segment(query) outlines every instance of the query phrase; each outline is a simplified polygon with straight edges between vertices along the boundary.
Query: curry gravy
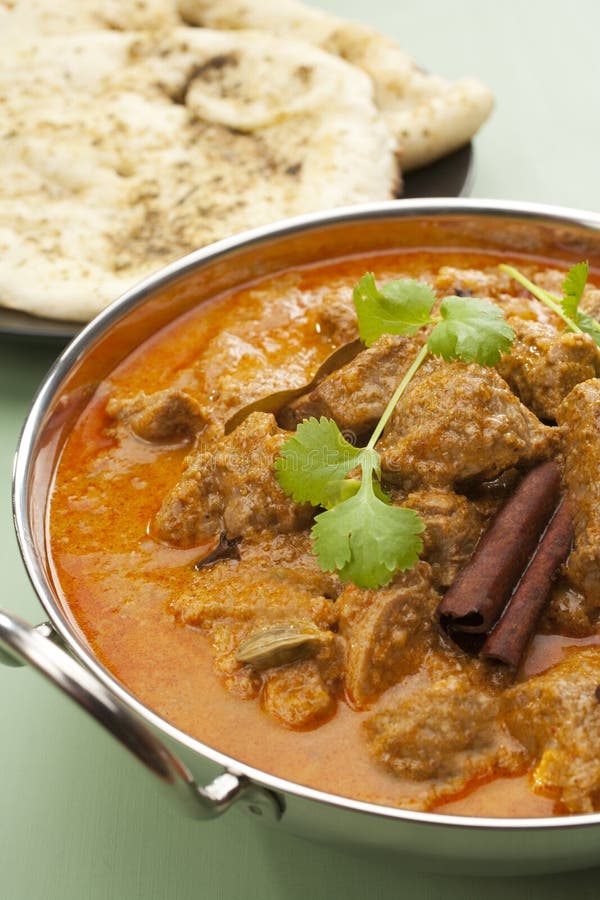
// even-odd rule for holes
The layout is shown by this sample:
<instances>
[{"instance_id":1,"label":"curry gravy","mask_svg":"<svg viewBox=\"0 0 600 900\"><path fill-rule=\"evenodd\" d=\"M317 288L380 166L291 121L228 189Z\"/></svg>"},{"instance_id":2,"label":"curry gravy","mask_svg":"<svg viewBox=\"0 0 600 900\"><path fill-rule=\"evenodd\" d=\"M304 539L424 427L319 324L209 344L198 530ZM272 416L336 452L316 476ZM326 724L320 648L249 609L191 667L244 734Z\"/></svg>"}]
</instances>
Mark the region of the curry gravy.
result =
<instances>
[{"instance_id":1,"label":"curry gravy","mask_svg":"<svg viewBox=\"0 0 600 900\"><path fill-rule=\"evenodd\" d=\"M183 378L208 342L227 329L250 340L268 325L282 330L282 340L267 342L265 353L287 373L284 387L305 382L334 347L328 335L316 329L309 332L301 313L327 290L349 290L367 269L382 281L397 277L420 277L443 264L474 268L498 262L493 256L422 252L380 254L285 273L220 297L177 320L134 351L99 388L66 440L55 477L47 518L53 575L64 604L101 662L138 699L176 727L220 751L277 776L332 793L393 806L411 793L418 807L421 785L403 782L372 759L361 731L365 713L353 709L341 699L331 720L313 730L291 731L264 713L257 700L245 700L226 690L214 672L211 645L197 629L180 625L169 610L171 602L190 587L194 564L208 548L200 546L178 549L157 541L151 525L164 495L178 478L190 444L157 445L141 441L131 434L115 439L106 410L107 399L116 391L131 394L161 390ZM531 792L527 773L507 778L470 785L468 791L438 807L439 811L463 815L544 816L553 814L553 799ZM564 645L600 642L596 636L575 639L552 635L536 636L522 671L528 675L541 671L560 658ZM207 385L203 403L220 402Z\"/></svg>"}]
</instances>

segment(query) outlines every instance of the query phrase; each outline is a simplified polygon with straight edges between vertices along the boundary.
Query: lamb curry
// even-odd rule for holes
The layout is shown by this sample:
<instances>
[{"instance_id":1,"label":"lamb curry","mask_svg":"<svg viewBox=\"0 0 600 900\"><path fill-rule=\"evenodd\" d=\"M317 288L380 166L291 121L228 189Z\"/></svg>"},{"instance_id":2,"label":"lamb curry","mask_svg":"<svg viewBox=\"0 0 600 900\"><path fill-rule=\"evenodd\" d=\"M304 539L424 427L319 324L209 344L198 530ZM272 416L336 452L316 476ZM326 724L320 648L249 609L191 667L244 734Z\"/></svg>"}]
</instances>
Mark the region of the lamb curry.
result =
<instances>
[{"instance_id":1,"label":"lamb curry","mask_svg":"<svg viewBox=\"0 0 600 900\"><path fill-rule=\"evenodd\" d=\"M396 807L471 815L534 816L589 812L600 807L600 635L597 619L600 602L600 349L590 334L576 333L504 270L493 254L410 251L369 255L287 271L217 297L167 326L132 353L101 383L67 438L56 472L48 513L52 572L66 605L100 660L135 696L175 726L227 754L265 771L327 792ZM494 366L429 356L398 402L376 447L381 459L381 485L392 506L414 511L422 524L420 557L413 566L399 567L381 587L364 587L319 564L310 532L320 509L290 497L276 476L276 463L288 438L306 421L333 420L350 445L363 448L424 339L416 334L383 334L367 347L359 343L352 287L370 270L379 284L408 277L430 285L439 297L478 297L497 306L515 335L512 347ZM554 526L563 549L548 574L548 602L528 614L532 625L519 631L519 657L508 660L489 644L495 629L472 627L474 613L451 606L458 587L482 554L488 576L495 576L499 558L484 549L503 528L507 572L528 564L515 561L527 537L530 510L539 510L544 497L551 504L534 530L534 544ZM544 261L519 260L519 270L543 289L559 293L564 272ZM585 315L600 316L600 290L587 286L580 304ZM320 370L336 348L352 347ZM278 393L279 405L257 402Z\"/></svg>"}]
</instances>

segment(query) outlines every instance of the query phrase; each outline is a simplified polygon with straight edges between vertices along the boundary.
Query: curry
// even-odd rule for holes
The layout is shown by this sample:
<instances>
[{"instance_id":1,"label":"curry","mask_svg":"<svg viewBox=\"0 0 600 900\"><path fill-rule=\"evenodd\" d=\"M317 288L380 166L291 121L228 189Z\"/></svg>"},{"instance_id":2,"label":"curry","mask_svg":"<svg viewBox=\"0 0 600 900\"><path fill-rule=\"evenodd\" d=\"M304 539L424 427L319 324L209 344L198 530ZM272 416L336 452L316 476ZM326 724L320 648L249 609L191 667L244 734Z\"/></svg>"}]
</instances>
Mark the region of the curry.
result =
<instances>
[{"instance_id":1,"label":"curry","mask_svg":"<svg viewBox=\"0 0 600 900\"><path fill-rule=\"evenodd\" d=\"M596 477L599 454L600 352L592 336L567 332L559 318L498 267L503 260L491 254L410 251L369 255L287 271L215 298L150 337L101 383L65 442L55 478L47 520L54 577L65 603L98 657L121 682L154 711L197 739L262 770L329 792L401 808L479 815L537 816L593 811L600 801L600 763L596 751L600 727L600 639L597 626L600 528ZM416 511L424 527L419 561L376 588L359 586L320 566L310 539L316 508L289 496L276 477L275 464L294 429L311 417L330 417L353 445L363 447L415 353L415 335L383 335L368 348L356 343L358 335L352 288L369 269L380 283L406 276L426 282L440 294L488 299L502 310L516 337L511 350L494 366L430 358L402 396L377 446L382 462L382 483L395 506ZM517 537L527 526L510 518L511 504L539 473L552 471L554 498L569 504L568 541L574 526L574 549L551 577L550 597L540 614L536 610L519 664L507 665L444 620L444 605L504 515ZM564 275L545 261L529 260L519 265L536 284L554 291ZM600 308L600 291L587 287L581 309L593 317ZM336 349L353 344L353 350L320 369ZM276 409L259 402L275 393L281 401Z\"/></svg>"}]
</instances>

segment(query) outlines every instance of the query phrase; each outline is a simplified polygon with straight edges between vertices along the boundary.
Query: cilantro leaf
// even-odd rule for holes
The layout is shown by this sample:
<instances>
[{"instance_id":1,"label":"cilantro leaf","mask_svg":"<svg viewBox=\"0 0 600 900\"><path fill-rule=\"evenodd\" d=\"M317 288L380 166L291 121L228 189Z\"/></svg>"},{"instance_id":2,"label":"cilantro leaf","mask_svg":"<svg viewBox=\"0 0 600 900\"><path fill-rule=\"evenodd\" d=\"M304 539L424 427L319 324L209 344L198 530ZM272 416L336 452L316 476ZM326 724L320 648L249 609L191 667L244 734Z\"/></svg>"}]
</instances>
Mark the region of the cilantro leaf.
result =
<instances>
[{"instance_id":1,"label":"cilantro leaf","mask_svg":"<svg viewBox=\"0 0 600 900\"><path fill-rule=\"evenodd\" d=\"M563 294L561 305L564 312L568 317L573 319L578 323L579 312L578 309L585 287L589 271L589 266L587 262L581 262L574 265L568 272L562 284Z\"/></svg>"},{"instance_id":2,"label":"cilantro leaf","mask_svg":"<svg viewBox=\"0 0 600 900\"><path fill-rule=\"evenodd\" d=\"M436 324L429 337L427 344L431 353L442 357L447 361L457 358L467 362L475 362L487 366L493 366L499 361L502 353L509 352L515 333L505 321L502 311L487 301L475 298L447 297L442 302L440 309L442 320Z\"/></svg>"},{"instance_id":3,"label":"cilantro leaf","mask_svg":"<svg viewBox=\"0 0 600 900\"><path fill-rule=\"evenodd\" d=\"M583 332L590 335L594 340L596 344L600 346L600 324L592 317L579 311L579 304L582 298L589 272L589 264L585 261L576 264L569 270L562 284L563 294L561 301L561 307L565 315Z\"/></svg>"},{"instance_id":4,"label":"cilantro leaf","mask_svg":"<svg viewBox=\"0 0 600 900\"><path fill-rule=\"evenodd\" d=\"M576 322L581 331L590 335L598 346L600 346L600 323L590 316L582 313L578 313L577 320Z\"/></svg>"},{"instance_id":5,"label":"cilantro leaf","mask_svg":"<svg viewBox=\"0 0 600 900\"><path fill-rule=\"evenodd\" d=\"M276 475L281 486L297 502L307 502L329 508L316 517L313 529L313 546L320 565L325 571L337 571L342 581L351 581L360 586L374 588L389 583L395 572L409 568L415 563L423 545L417 535L426 527L414 511L392 506L390 498L373 475L380 479L380 455L373 447L357 448L346 442L335 422L322 417L309 419L298 426L296 433L285 442L275 463ZM345 477L357 465L362 469L362 480Z\"/></svg>"},{"instance_id":6,"label":"cilantro leaf","mask_svg":"<svg viewBox=\"0 0 600 900\"><path fill-rule=\"evenodd\" d=\"M430 315L435 301L435 293L428 284L411 279L402 279L390 281L378 290L373 273L366 273L354 287L353 298L358 317L359 333L364 343L369 346L383 334L415 334L423 325L431 323Z\"/></svg>"},{"instance_id":7,"label":"cilantro leaf","mask_svg":"<svg viewBox=\"0 0 600 900\"><path fill-rule=\"evenodd\" d=\"M320 505L330 508L348 499L353 496L359 491L362 481L358 478L347 478L345 479L331 483L326 490L324 497ZM386 504L391 504L392 500L390 496L382 489L381 484L375 480L373 482L373 489L376 497Z\"/></svg>"},{"instance_id":8,"label":"cilantro leaf","mask_svg":"<svg viewBox=\"0 0 600 900\"><path fill-rule=\"evenodd\" d=\"M337 571L340 581L353 583L362 588L375 588L388 584L396 572L412 568L423 548L419 535L426 526L414 510L389 505L376 496L370 473L364 476L360 489L356 495L317 516L312 529L314 548L321 568L327 571Z\"/></svg>"},{"instance_id":9,"label":"cilantro leaf","mask_svg":"<svg viewBox=\"0 0 600 900\"><path fill-rule=\"evenodd\" d=\"M547 306L564 321L570 331L577 333L585 333L590 335L598 346L600 346L600 323L590 316L579 311L578 307L584 291L589 269L588 262L582 262L574 265L567 274L563 282L563 297L560 299L531 281L518 270L509 265L501 264L498 269L507 273L527 289L530 293Z\"/></svg>"},{"instance_id":10,"label":"cilantro leaf","mask_svg":"<svg viewBox=\"0 0 600 900\"><path fill-rule=\"evenodd\" d=\"M378 290L373 274L367 273L353 289L361 339L368 345L384 333L413 334L425 325L435 324L428 340L423 343L397 386L365 448L357 448L347 442L333 420L312 418L300 424L295 434L284 443L275 464L276 475L283 490L296 501L326 507L326 511L316 516L312 531L314 551L323 570L337 572L340 579L365 588L376 588L389 583L395 572L413 567L422 549L420 534L425 528L424 522L414 510L394 506L381 486L381 458L375 447L399 399L430 352L449 360L455 358L493 366L512 343L515 334L505 321L503 312L488 302L474 298L448 297L441 303L439 319L431 317L436 295L428 285L409 279L391 281ZM346 477L355 468L361 468L361 479Z\"/></svg>"},{"instance_id":11,"label":"cilantro leaf","mask_svg":"<svg viewBox=\"0 0 600 900\"><path fill-rule=\"evenodd\" d=\"M333 420L322 417L318 420L313 417L297 425L296 433L284 443L275 464L276 476L283 490L297 502L329 507L352 492L352 483L343 484L345 477L358 463L364 451L360 448L355 447L346 440Z\"/></svg>"},{"instance_id":12,"label":"cilantro leaf","mask_svg":"<svg viewBox=\"0 0 600 900\"><path fill-rule=\"evenodd\" d=\"M323 496L323 499L319 505L328 509L352 497L359 491L361 484L360 478L351 478L330 483Z\"/></svg>"}]
</instances>

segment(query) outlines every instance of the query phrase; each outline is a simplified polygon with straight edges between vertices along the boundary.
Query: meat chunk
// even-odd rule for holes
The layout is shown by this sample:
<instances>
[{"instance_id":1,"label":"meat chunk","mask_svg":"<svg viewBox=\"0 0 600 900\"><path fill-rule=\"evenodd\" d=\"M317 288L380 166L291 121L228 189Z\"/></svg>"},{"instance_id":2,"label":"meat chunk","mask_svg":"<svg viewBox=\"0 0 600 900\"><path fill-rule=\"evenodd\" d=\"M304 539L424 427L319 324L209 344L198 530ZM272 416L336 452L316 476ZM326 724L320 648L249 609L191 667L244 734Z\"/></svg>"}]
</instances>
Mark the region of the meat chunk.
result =
<instances>
[{"instance_id":1,"label":"meat chunk","mask_svg":"<svg viewBox=\"0 0 600 900\"><path fill-rule=\"evenodd\" d=\"M429 567L421 562L413 570L397 575L390 586L376 590L365 590L352 585L345 588L338 600L341 633L347 640L346 679L346 690L355 705L367 706L389 687L418 669L435 640L433 625L434 613L440 598L432 588Z\"/></svg>"},{"instance_id":2,"label":"meat chunk","mask_svg":"<svg viewBox=\"0 0 600 900\"><path fill-rule=\"evenodd\" d=\"M130 398L111 397L106 406L108 415L128 426L135 435L146 441L164 443L192 437L200 431L206 423L206 418L199 404L193 397L181 390L167 389L148 395L143 391Z\"/></svg>"},{"instance_id":3,"label":"meat chunk","mask_svg":"<svg viewBox=\"0 0 600 900\"><path fill-rule=\"evenodd\" d=\"M587 287L582 298L580 305L581 311L600 321L600 289L598 289Z\"/></svg>"},{"instance_id":4,"label":"meat chunk","mask_svg":"<svg viewBox=\"0 0 600 900\"><path fill-rule=\"evenodd\" d=\"M584 597L572 588L566 577L562 576L553 587L550 597L539 619L537 628L541 633L566 635L576 637L586 637L594 632L594 623L590 616L590 611Z\"/></svg>"},{"instance_id":5,"label":"meat chunk","mask_svg":"<svg viewBox=\"0 0 600 900\"><path fill-rule=\"evenodd\" d=\"M234 409L251 401L285 386L286 373L282 372L277 376L276 369L262 345L265 341L257 338L251 339L227 330L223 330L208 342L196 366L201 373L206 392L210 394L212 402L224 419Z\"/></svg>"},{"instance_id":6,"label":"meat chunk","mask_svg":"<svg viewBox=\"0 0 600 900\"><path fill-rule=\"evenodd\" d=\"M272 535L267 541L243 542L239 547L239 557L222 560L211 566L196 569L191 590L174 602L173 610L184 623L205 626L220 619L241 623L248 623L253 627L274 624L281 612L283 621L308 618L321 628L326 628L338 621L338 612L334 601L343 588L337 576L322 571L312 551L309 531L290 535ZM222 591L225 582L228 586L227 592Z\"/></svg>"},{"instance_id":7,"label":"meat chunk","mask_svg":"<svg viewBox=\"0 0 600 900\"><path fill-rule=\"evenodd\" d=\"M507 773L515 771L522 763L524 755L499 718L499 696L481 684L467 669L446 676L426 685L419 680L407 689L394 689L364 723L370 750L376 760L402 778L427 783L427 792L423 800L424 807L463 790L475 781L497 775L500 771Z\"/></svg>"},{"instance_id":8,"label":"meat chunk","mask_svg":"<svg viewBox=\"0 0 600 900\"><path fill-rule=\"evenodd\" d=\"M434 279L434 285L437 292L445 296L465 294L495 300L507 295L514 283L510 276L502 272L496 267L484 267L480 269L466 268L461 268L454 266L441 266Z\"/></svg>"},{"instance_id":9,"label":"meat chunk","mask_svg":"<svg viewBox=\"0 0 600 900\"><path fill-rule=\"evenodd\" d=\"M270 309L255 321L248 315L231 330L222 330L207 342L191 373L198 386L198 392L210 396L212 421L223 423L239 408L278 391L297 388L307 383L332 350L332 345L344 344L348 335L352 340L356 331L356 316L339 301L333 302L337 309L329 310L330 321L326 331L320 320L325 314L325 303L320 316L319 309L305 309L298 290L284 282L281 289L286 294L278 295L277 303L273 303L273 293L269 294ZM251 296L248 309L253 309Z\"/></svg>"},{"instance_id":10,"label":"meat chunk","mask_svg":"<svg viewBox=\"0 0 600 900\"><path fill-rule=\"evenodd\" d=\"M484 518L477 509L475 505L464 497L447 490L432 489L413 492L400 502L402 506L414 509L425 522L426 529L422 536L423 542L423 552L421 556L431 567L433 583L437 586L447 587L453 582L458 572L471 556L481 535L484 525Z\"/></svg>"},{"instance_id":11,"label":"meat chunk","mask_svg":"<svg viewBox=\"0 0 600 900\"><path fill-rule=\"evenodd\" d=\"M557 419L562 428L565 463L564 477L572 507L575 533L574 548L568 560L567 572L574 586L584 594L590 610L600 607L600 481L598 475L600 464L600 379L591 379L576 386L558 408Z\"/></svg>"},{"instance_id":12,"label":"meat chunk","mask_svg":"<svg viewBox=\"0 0 600 900\"><path fill-rule=\"evenodd\" d=\"M339 639L332 638L331 642L322 649L318 658L301 661L275 669L266 676L261 693L261 706L268 714L292 729L308 729L320 725L334 714L337 703L337 695L343 672L343 656Z\"/></svg>"},{"instance_id":13,"label":"meat chunk","mask_svg":"<svg viewBox=\"0 0 600 900\"><path fill-rule=\"evenodd\" d=\"M347 301L340 297L325 297L323 301L315 311L317 330L326 337L334 344L341 345L352 341L358 338L358 328L356 312L351 299L351 293L347 291L348 297Z\"/></svg>"},{"instance_id":14,"label":"meat chunk","mask_svg":"<svg viewBox=\"0 0 600 900\"><path fill-rule=\"evenodd\" d=\"M244 543L240 548L241 558L225 560L196 571L190 590L172 602L172 611L178 620L201 630L210 640L215 660L215 668L230 691L245 697L253 697L260 693L263 706L267 712L293 728L308 728L320 723L334 712L343 672L343 640L330 630L337 622L338 613L333 599L340 590L338 579L321 571L311 551L309 533L294 535L276 535L266 543ZM236 654L242 642L272 626L286 624L296 627L307 625L323 635L311 656L279 665L277 656L273 655L273 664L257 669L237 661Z\"/></svg>"},{"instance_id":15,"label":"meat chunk","mask_svg":"<svg viewBox=\"0 0 600 900\"><path fill-rule=\"evenodd\" d=\"M576 384L596 376L600 371L600 351L590 336L557 330L548 324L511 317L509 323L516 333L516 339L509 354L503 357L497 369L524 404L542 419L555 420L558 406Z\"/></svg>"},{"instance_id":16,"label":"meat chunk","mask_svg":"<svg viewBox=\"0 0 600 900\"><path fill-rule=\"evenodd\" d=\"M417 346L413 337L383 335L370 348L363 351L349 363L327 377L309 394L293 402L279 417L281 424L292 430L303 420L312 416L333 418L343 432L362 436L373 430L398 384L415 357Z\"/></svg>"},{"instance_id":17,"label":"meat chunk","mask_svg":"<svg viewBox=\"0 0 600 900\"><path fill-rule=\"evenodd\" d=\"M408 490L422 486L448 487L467 479L482 481L491 479L511 466L528 464L551 455L557 441L552 429L544 425L518 400L495 370L477 365L458 362L446 363L431 359L422 369L398 404L387 429L377 447L382 457L382 468L385 479Z\"/></svg>"},{"instance_id":18,"label":"meat chunk","mask_svg":"<svg viewBox=\"0 0 600 900\"><path fill-rule=\"evenodd\" d=\"M507 691L504 698L506 721L511 731L536 762L532 780L539 791L555 795L560 807L570 813L588 813L600 808L600 705L597 695L597 688L600 683L600 648L594 647L568 654L561 663Z\"/></svg>"},{"instance_id":19,"label":"meat chunk","mask_svg":"<svg viewBox=\"0 0 600 900\"><path fill-rule=\"evenodd\" d=\"M281 489L274 474L273 463L286 436L277 426L271 414L254 412L231 434L215 443L212 449L199 448L187 457L182 477L163 501L155 522L156 532L161 539L178 546L192 546L224 532L228 538L253 536L266 531L285 533L304 527L312 517L312 507L294 503Z\"/></svg>"}]
</instances>

